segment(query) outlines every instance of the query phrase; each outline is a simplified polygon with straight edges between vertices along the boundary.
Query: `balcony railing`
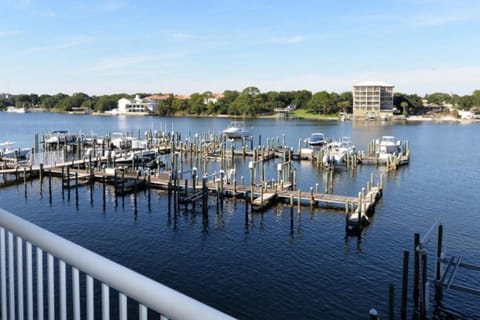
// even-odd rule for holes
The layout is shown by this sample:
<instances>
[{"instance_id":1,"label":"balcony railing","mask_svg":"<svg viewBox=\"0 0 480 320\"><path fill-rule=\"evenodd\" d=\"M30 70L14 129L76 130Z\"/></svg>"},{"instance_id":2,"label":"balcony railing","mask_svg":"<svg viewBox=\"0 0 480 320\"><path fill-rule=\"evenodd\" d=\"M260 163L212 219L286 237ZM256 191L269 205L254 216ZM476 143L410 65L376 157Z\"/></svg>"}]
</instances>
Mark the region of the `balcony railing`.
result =
<instances>
[{"instance_id":1,"label":"balcony railing","mask_svg":"<svg viewBox=\"0 0 480 320\"><path fill-rule=\"evenodd\" d=\"M127 319L129 313L127 309L132 305L131 301L138 305L138 315L134 319L144 319L155 314L161 319L234 319L213 308L103 257L18 217L0 208L0 278L1 288L0 311L2 320L27 319L94 319L96 313L101 313L102 319ZM101 284L101 293L94 294L94 281ZM118 303L110 303L110 297L118 294Z\"/></svg>"}]
</instances>

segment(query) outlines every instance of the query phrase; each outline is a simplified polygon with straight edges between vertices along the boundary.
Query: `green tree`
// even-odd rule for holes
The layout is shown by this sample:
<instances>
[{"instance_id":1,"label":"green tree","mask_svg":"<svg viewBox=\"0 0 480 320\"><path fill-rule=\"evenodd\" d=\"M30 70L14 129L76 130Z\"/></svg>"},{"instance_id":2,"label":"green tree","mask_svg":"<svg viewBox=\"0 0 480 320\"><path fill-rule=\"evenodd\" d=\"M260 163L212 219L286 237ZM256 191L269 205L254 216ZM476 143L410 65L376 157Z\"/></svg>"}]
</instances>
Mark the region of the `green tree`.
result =
<instances>
[{"instance_id":1,"label":"green tree","mask_svg":"<svg viewBox=\"0 0 480 320\"><path fill-rule=\"evenodd\" d=\"M242 92L230 105L228 109L228 113L232 115L244 115L253 116L257 115L261 108L260 108L263 101L262 96L258 88L254 87L246 87Z\"/></svg>"},{"instance_id":2,"label":"green tree","mask_svg":"<svg viewBox=\"0 0 480 320\"><path fill-rule=\"evenodd\" d=\"M324 91L322 91L314 94L307 104L307 105L311 112L318 113L327 114L331 113L335 111L335 101L336 97L333 95L331 96L328 92Z\"/></svg>"},{"instance_id":3,"label":"green tree","mask_svg":"<svg viewBox=\"0 0 480 320\"><path fill-rule=\"evenodd\" d=\"M201 94L197 93L193 93L188 100L188 111L186 111L190 114L194 114L199 115L203 113L206 109L205 101L205 97Z\"/></svg>"},{"instance_id":4,"label":"green tree","mask_svg":"<svg viewBox=\"0 0 480 320\"><path fill-rule=\"evenodd\" d=\"M298 108L303 108L305 109L309 107L307 105L308 103L312 97L312 93L310 91L306 90L301 90L293 93L293 97L292 104Z\"/></svg>"}]
</instances>

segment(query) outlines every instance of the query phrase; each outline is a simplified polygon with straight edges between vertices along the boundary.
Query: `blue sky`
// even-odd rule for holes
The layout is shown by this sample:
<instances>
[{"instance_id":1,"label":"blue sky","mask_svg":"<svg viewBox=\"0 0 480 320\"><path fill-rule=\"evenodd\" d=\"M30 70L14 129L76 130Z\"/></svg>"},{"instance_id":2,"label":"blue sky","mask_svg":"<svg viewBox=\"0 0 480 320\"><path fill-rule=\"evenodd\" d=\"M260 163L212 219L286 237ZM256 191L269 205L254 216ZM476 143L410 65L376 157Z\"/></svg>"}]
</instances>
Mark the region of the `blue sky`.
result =
<instances>
[{"instance_id":1,"label":"blue sky","mask_svg":"<svg viewBox=\"0 0 480 320\"><path fill-rule=\"evenodd\" d=\"M202 0L168 0L98 0L58 1L48 0L0 0L0 92L49 94L82 92L92 95L145 92L188 94L207 91L241 90L253 85L263 92L274 90L350 91L353 84L366 80L384 81L395 85L395 91L421 94L441 91L467 95L480 88L480 0L353 0L349 1L313 0Z\"/></svg>"}]
</instances>

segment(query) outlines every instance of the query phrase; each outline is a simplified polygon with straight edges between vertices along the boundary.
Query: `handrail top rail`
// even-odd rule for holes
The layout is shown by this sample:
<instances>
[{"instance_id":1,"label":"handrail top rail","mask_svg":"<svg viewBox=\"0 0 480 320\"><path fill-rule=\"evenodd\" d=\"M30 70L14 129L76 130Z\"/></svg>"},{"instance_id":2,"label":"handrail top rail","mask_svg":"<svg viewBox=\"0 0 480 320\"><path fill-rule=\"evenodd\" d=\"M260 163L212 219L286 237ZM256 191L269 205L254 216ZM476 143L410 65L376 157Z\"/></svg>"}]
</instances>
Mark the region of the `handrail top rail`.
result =
<instances>
[{"instance_id":1,"label":"handrail top rail","mask_svg":"<svg viewBox=\"0 0 480 320\"><path fill-rule=\"evenodd\" d=\"M110 260L94 252L72 242L0 208L0 226L11 232L26 241L85 273L144 305L170 318L179 319L235 319L230 316L177 291Z\"/></svg>"}]
</instances>

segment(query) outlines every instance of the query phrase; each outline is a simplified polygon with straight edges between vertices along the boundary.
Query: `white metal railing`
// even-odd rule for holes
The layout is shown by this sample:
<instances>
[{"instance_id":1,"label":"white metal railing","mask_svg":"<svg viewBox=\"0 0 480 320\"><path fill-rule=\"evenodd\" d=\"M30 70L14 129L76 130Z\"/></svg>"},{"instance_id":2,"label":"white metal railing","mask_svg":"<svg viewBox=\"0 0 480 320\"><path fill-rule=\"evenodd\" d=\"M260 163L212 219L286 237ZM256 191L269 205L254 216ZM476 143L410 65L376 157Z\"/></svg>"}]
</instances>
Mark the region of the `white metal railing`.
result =
<instances>
[{"instance_id":1,"label":"white metal railing","mask_svg":"<svg viewBox=\"0 0 480 320\"><path fill-rule=\"evenodd\" d=\"M127 297L139 303L138 319L147 319L149 309L159 314L160 319L234 319L215 309L116 263L1 209L0 210L0 308L2 320L27 319L94 319L95 308L94 279L101 283L101 311L102 319L110 319L111 311L110 300L111 288L118 291L118 310L112 311L120 319L127 319ZM67 291L67 281L71 284ZM81 276L81 272L85 277L84 282ZM44 256L47 260L45 265Z\"/></svg>"}]
</instances>

